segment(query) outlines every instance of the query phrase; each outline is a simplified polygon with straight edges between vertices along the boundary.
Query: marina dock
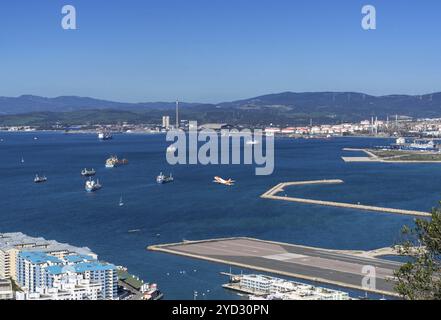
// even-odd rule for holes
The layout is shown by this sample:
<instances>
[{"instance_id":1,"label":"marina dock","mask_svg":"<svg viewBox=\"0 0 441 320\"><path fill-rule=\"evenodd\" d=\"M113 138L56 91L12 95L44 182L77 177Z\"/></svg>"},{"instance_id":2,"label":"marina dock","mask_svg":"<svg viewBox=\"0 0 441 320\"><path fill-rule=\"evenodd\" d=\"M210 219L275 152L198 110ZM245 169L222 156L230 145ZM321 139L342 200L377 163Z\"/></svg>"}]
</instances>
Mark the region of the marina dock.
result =
<instances>
[{"instance_id":1,"label":"marina dock","mask_svg":"<svg viewBox=\"0 0 441 320\"><path fill-rule=\"evenodd\" d=\"M277 194L284 191L286 187L300 185L323 184L337 184L344 183L344 181L337 179L335 180L326 180L306 181L290 182L280 183L261 195L261 198L267 199L288 201L316 205L337 207L354 209L358 210L369 211L398 214L415 216L426 217L430 217L431 213L419 211L373 206L369 205L355 204L339 202L318 200L301 198L292 197L286 196L278 196Z\"/></svg>"},{"instance_id":2,"label":"marina dock","mask_svg":"<svg viewBox=\"0 0 441 320\"><path fill-rule=\"evenodd\" d=\"M262 240L243 237L230 238L195 241L149 246L148 250L156 251L219 263L232 266L290 277L325 284L382 294L395 297L394 288L394 270L398 269L401 264L396 262L369 257L367 255L353 254L349 251L345 252ZM366 275L363 271L364 266L371 266L375 268L375 288L362 288L362 280Z\"/></svg>"}]
</instances>

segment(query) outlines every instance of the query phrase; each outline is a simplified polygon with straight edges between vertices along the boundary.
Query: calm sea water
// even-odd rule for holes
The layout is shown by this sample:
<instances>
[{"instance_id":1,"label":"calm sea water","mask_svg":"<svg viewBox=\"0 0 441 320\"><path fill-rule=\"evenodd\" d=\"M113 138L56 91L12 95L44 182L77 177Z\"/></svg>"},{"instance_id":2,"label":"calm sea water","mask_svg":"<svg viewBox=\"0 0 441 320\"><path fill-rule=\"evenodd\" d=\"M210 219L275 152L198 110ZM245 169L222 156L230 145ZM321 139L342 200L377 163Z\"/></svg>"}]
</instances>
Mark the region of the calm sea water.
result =
<instances>
[{"instance_id":1,"label":"calm sea water","mask_svg":"<svg viewBox=\"0 0 441 320\"><path fill-rule=\"evenodd\" d=\"M441 166L434 164L343 163L340 156L354 154L341 151L345 147L363 147L388 144L390 139L341 138L325 141L280 139L276 140L276 169L272 176L255 176L252 166L168 166L165 157L166 142L164 135L117 135L113 141L99 142L95 135L67 135L55 133L0 133L0 211L0 232L18 231L80 246L87 246L99 255L100 259L128 267L131 272L146 280L158 283L168 299L192 299L194 290L199 292L199 298L214 299L236 299L236 295L221 288L226 279L218 273L227 270L226 266L159 253L149 252L145 248L151 244L219 237L243 236L336 249L372 249L389 246L399 240L399 231L404 224L412 224L413 217L280 202L260 199L259 195L281 181L343 178L345 184L314 187L308 186L289 189L286 193L314 198L419 210L430 210L440 198ZM84 190L84 179L79 175L83 167L95 168L104 188L95 194L87 194ZM130 165L111 169L104 168L104 161L111 153L129 159ZM173 173L176 179L173 184L157 185L154 178L160 171ZM234 178L238 184L230 188L211 183L214 175ZM47 175L49 182L38 185L32 182L36 173ZM122 208L117 205L122 194L125 204ZM141 229L136 233L128 233L133 229ZM25 164L19 163L23 156Z\"/></svg>"}]
</instances>

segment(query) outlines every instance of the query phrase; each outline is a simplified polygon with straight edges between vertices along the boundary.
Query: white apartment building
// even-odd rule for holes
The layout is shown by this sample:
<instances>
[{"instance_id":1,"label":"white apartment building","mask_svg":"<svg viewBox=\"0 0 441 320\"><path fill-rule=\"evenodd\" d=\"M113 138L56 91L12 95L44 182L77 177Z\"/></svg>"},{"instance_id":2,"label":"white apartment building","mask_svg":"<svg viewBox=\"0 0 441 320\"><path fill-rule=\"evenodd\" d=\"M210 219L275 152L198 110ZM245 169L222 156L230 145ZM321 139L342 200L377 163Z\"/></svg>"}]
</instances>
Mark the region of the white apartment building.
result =
<instances>
[{"instance_id":1,"label":"white apartment building","mask_svg":"<svg viewBox=\"0 0 441 320\"><path fill-rule=\"evenodd\" d=\"M116 267L114 265L100 262L87 255L68 255L61 259L41 251L21 251L17 257L17 273L16 278L18 284L26 294L18 297L21 299L34 299L52 297L59 300L102 299L110 300L117 299L117 289L118 279Z\"/></svg>"},{"instance_id":2,"label":"white apartment building","mask_svg":"<svg viewBox=\"0 0 441 320\"><path fill-rule=\"evenodd\" d=\"M67 255L74 253L91 256L92 258L97 259L97 255L88 248L86 247L75 247L68 244L60 243L53 240L49 240L39 237L31 237L19 232L15 232L13 233L0 233L0 278L11 278L16 280L16 266L17 256L19 252L24 250L29 251L42 251L59 258L62 258Z\"/></svg>"},{"instance_id":3,"label":"white apartment building","mask_svg":"<svg viewBox=\"0 0 441 320\"><path fill-rule=\"evenodd\" d=\"M39 288L34 292L16 292L16 300L97 300L102 299L102 289L100 283L94 283L89 280L84 279L84 277L75 273L67 272L64 277L61 277L55 280L51 288Z\"/></svg>"},{"instance_id":4,"label":"white apartment building","mask_svg":"<svg viewBox=\"0 0 441 320\"><path fill-rule=\"evenodd\" d=\"M16 279L19 286L24 290L32 293L37 291L37 288L43 288L47 286L46 269L51 266L60 266L64 263L58 258L41 251L30 251L32 252L23 251L18 254L17 259Z\"/></svg>"}]
</instances>

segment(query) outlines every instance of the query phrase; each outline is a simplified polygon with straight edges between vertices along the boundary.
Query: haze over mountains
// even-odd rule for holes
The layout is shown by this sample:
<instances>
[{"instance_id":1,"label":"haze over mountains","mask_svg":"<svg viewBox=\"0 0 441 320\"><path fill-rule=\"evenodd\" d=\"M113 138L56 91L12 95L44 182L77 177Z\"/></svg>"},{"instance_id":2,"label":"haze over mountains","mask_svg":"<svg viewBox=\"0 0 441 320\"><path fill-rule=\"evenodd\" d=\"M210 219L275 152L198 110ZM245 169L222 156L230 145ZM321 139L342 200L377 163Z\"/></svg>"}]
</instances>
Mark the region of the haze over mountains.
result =
<instances>
[{"instance_id":1,"label":"haze over mountains","mask_svg":"<svg viewBox=\"0 0 441 320\"><path fill-rule=\"evenodd\" d=\"M82 110L99 110L104 109L127 110L140 110L149 108L154 109L169 109L175 107L175 102L159 102L133 103L117 102L86 97L72 96L63 96L52 98L30 95L24 95L17 97L0 97L0 114L15 114L35 112L66 112ZM184 103L183 103L182 106L193 105Z\"/></svg>"},{"instance_id":2,"label":"haze over mountains","mask_svg":"<svg viewBox=\"0 0 441 320\"><path fill-rule=\"evenodd\" d=\"M321 122L335 123L345 121L357 121L375 116L382 118L395 115L413 117L441 117L441 93L428 94L419 96L409 95L398 95L376 96L352 92L311 92L303 93L286 92L282 93L272 94L242 100L213 104L191 103L180 103L182 119L193 119L204 122L224 122L242 124L262 124L271 122L275 124L298 124L308 122L310 118ZM16 123L32 125L46 121L66 121L73 124L77 124L84 120L93 123L105 121L112 122L124 121L139 122L160 121L162 115L174 115L175 102L161 102L127 103L95 99L87 97L67 96L50 98L28 95L17 97L0 97L0 124Z\"/></svg>"}]
</instances>

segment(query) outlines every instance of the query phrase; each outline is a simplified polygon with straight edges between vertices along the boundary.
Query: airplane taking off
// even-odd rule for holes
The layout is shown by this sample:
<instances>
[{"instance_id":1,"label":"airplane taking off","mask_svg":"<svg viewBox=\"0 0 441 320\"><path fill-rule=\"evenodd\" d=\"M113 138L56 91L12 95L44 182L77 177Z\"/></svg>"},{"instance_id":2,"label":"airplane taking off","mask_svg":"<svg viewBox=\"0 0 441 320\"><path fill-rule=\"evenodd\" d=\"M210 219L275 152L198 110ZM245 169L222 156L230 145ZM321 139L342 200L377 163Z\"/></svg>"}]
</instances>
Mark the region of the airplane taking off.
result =
<instances>
[{"instance_id":1,"label":"airplane taking off","mask_svg":"<svg viewBox=\"0 0 441 320\"><path fill-rule=\"evenodd\" d=\"M215 176L213 182L220 184L226 185L229 186L233 186L235 182L235 181L231 179L225 180L217 176Z\"/></svg>"}]
</instances>

